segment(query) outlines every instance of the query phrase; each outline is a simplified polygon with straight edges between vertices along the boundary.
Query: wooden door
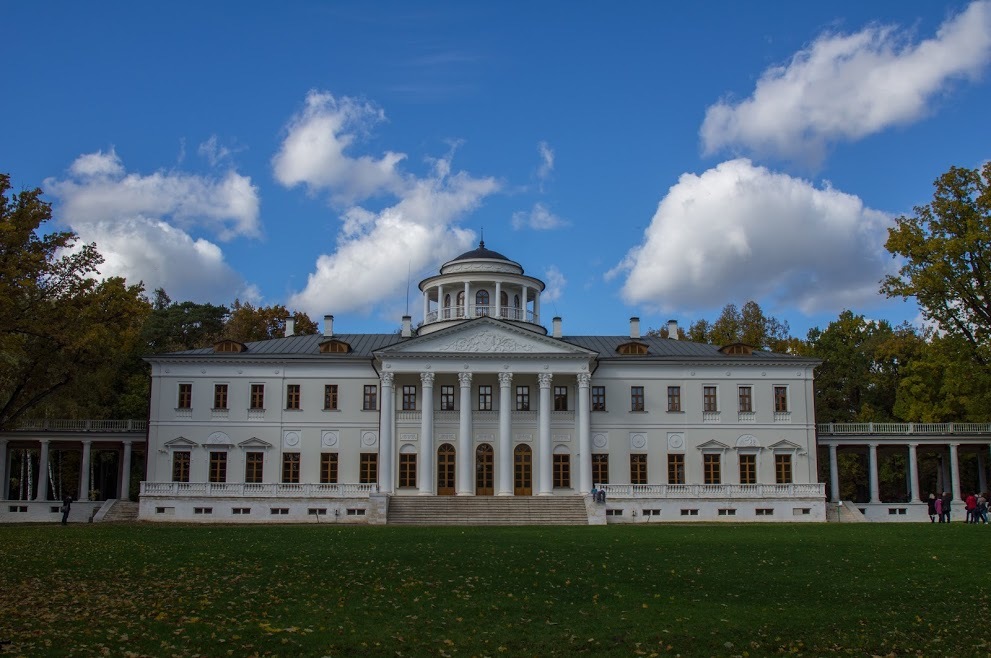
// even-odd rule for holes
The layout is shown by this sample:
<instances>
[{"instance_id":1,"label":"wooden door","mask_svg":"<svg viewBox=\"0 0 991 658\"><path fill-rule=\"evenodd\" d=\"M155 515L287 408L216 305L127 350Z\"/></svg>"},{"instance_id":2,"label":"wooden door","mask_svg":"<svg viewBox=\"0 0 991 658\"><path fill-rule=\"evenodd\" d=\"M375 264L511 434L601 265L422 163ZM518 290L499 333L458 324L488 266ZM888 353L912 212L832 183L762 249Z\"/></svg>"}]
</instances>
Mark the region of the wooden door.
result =
<instances>
[{"instance_id":1,"label":"wooden door","mask_svg":"<svg viewBox=\"0 0 991 658\"><path fill-rule=\"evenodd\" d=\"M532 452L529 446L521 444L514 451L514 495L521 496L528 496L532 495Z\"/></svg>"},{"instance_id":2,"label":"wooden door","mask_svg":"<svg viewBox=\"0 0 991 658\"><path fill-rule=\"evenodd\" d=\"M439 446L437 454L437 495L455 495L455 468L456 458L455 448L450 444L446 443Z\"/></svg>"},{"instance_id":3,"label":"wooden door","mask_svg":"<svg viewBox=\"0 0 991 658\"><path fill-rule=\"evenodd\" d=\"M487 444L480 444L476 450L476 495L483 496L489 496L494 495L494 455L492 447Z\"/></svg>"}]
</instances>

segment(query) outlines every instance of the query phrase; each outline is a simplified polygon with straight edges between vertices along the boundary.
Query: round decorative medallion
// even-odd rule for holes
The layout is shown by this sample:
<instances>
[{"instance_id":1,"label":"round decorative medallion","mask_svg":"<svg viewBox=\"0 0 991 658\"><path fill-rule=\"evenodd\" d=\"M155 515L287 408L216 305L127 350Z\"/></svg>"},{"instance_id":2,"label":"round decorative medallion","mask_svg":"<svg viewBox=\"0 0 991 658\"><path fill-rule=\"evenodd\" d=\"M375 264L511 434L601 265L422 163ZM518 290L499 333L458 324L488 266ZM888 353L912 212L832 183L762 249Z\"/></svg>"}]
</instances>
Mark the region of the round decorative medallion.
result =
<instances>
[{"instance_id":1,"label":"round decorative medallion","mask_svg":"<svg viewBox=\"0 0 991 658\"><path fill-rule=\"evenodd\" d=\"M237 369L237 373L240 374L244 373L243 372L243 370L241 369Z\"/></svg>"},{"instance_id":2,"label":"round decorative medallion","mask_svg":"<svg viewBox=\"0 0 991 658\"><path fill-rule=\"evenodd\" d=\"M223 432L218 431L210 434L207 440L208 443L213 444L219 444L228 443L229 439L228 435Z\"/></svg>"},{"instance_id":3,"label":"round decorative medallion","mask_svg":"<svg viewBox=\"0 0 991 658\"><path fill-rule=\"evenodd\" d=\"M206 369L204 368L205 369L201 369L201 374L206 374Z\"/></svg>"},{"instance_id":4,"label":"round decorative medallion","mask_svg":"<svg viewBox=\"0 0 991 658\"><path fill-rule=\"evenodd\" d=\"M330 431L324 431L322 434L322 445L325 447L332 447L336 445L338 441L338 436L336 432Z\"/></svg>"},{"instance_id":5,"label":"round decorative medallion","mask_svg":"<svg viewBox=\"0 0 991 658\"><path fill-rule=\"evenodd\" d=\"M295 432L287 432L285 436L285 444L291 447L296 446L300 443L300 438L299 433Z\"/></svg>"},{"instance_id":6,"label":"round decorative medallion","mask_svg":"<svg viewBox=\"0 0 991 658\"><path fill-rule=\"evenodd\" d=\"M277 370L274 370L274 374L279 374L279 369L275 369Z\"/></svg>"},{"instance_id":7,"label":"round decorative medallion","mask_svg":"<svg viewBox=\"0 0 991 658\"><path fill-rule=\"evenodd\" d=\"M695 376L695 371L690 371L690 376Z\"/></svg>"},{"instance_id":8,"label":"round decorative medallion","mask_svg":"<svg viewBox=\"0 0 991 658\"><path fill-rule=\"evenodd\" d=\"M726 374L727 377L731 376L731 371L727 371Z\"/></svg>"},{"instance_id":9,"label":"round decorative medallion","mask_svg":"<svg viewBox=\"0 0 991 658\"><path fill-rule=\"evenodd\" d=\"M766 371L763 371L761 374L762 377L766 377Z\"/></svg>"},{"instance_id":10,"label":"round decorative medallion","mask_svg":"<svg viewBox=\"0 0 991 658\"><path fill-rule=\"evenodd\" d=\"M392 364L390 363L391 364L386 364L386 369L390 369L392 368Z\"/></svg>"},{"instance_id":11,"label":"round decorative medallion","mask_svg":"<svg viewBox=\"0 0 991 658\"><path fill-rule=\"evenodd\" d=\"M362 444L366 446L371 446L375 444L377 437L374 432L365 432L362 436Z\"/></svg>"},{"instance_id":12,"label":"round decorative medallion","mask_svg":"<svg viewBox=\"0 0 991 658\"><path fill-rule=\"evenodd\" d=\"M679 434L669 435L669 446L672 448L678 449L682 448L684 444L684 440L682 435Z\"/></svg>"},{"instance_id":13,"label":"round decorative medallion","mask_svg":"<svg viewBox=\"0 0 991 658\"><path fill-rule=\"evenodd\" d=\"M646 437L642 434L634 434L631 439L632 446L637 449L641 449L645 447L647 442Z\"/></svg>"},{"instance_id":14,"label":"round decorative medallion","mask_svg":"<svg viewBox=\"0 0 991 658\"><path fill-rule=\"evenodd\" d=\"M164 371L165 373L169 373L172 371L168 368L165 368Z\"/></svg>"},{"instance_id":15,"label":"round decorative medallion","mask_svg":"<svg viewBox=\"0 0 991 658\"><path fill-rule=\"evenodd\" d=\"M595 448L605 448L607 444L607 435L603 434L596 434L593 438L592 442Z\"/></svg>"}]
</instances>

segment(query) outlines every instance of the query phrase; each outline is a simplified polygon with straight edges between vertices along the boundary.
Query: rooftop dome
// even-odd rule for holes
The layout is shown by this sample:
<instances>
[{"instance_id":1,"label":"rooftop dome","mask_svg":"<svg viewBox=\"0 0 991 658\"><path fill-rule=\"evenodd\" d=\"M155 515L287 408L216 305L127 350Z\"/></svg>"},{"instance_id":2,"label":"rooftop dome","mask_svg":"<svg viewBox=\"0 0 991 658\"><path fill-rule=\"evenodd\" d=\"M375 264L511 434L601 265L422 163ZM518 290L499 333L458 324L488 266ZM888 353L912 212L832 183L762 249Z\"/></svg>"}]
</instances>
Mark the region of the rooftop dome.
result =
<instances>
[{"instance_id":1,"label":"rooftop dome","mask_svg":"<svg viewBox=\"0 0 991 658\"><path fill-rule=\"evenodd\" d=\"M487 259L502 260L512 262L510 259L499 253L485 248L484 240L480 240L478 248L464 253L448 262L478 259Z\"/></svg>"}]
</instances>

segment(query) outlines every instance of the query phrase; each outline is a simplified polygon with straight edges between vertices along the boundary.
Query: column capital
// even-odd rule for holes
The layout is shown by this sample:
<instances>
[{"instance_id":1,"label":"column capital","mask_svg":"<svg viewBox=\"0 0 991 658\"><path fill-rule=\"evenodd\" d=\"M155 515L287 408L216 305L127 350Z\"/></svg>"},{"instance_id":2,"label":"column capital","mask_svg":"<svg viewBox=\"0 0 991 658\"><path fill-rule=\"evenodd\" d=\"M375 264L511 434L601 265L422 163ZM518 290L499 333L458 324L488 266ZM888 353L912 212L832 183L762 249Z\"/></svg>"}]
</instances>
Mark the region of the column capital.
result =
<instances>
[{"instance_id":1,"label":"column capital","mask_svg":"<svg viewBox=\"0 0 991 658\"><path fill-rule=\"evenodd\" d=\"M423 387L432 387L433 385L436 373L432 372L421 372L420 376Z\"/></svg>"},{"instance_id":2,"label":"column capital","mask_svg":"<svg viewBox=\"0 0 991 658\"><path fill-rule=\"evenodd\" d=\"M393 386L395 374L391 372L383 372L380 376L382 386L385 388L388 388Z\"/></svg>"},{"instance_id":3,"label":"column capital","mask_svg":"<svg viewBox=\"0 0 991 658\"><path fill-rule=\"evenodd\" d=\"M512 383L513 377L513 373L509 372L502 372L498 374L500 386L505 387L509 387Z\"/></svg>"},{"instance_id":4,"label":"column capital","mask_svg":"<svg viewBox=\"0 0 991 658\"><path fill-rule=\"evenodd\" d=\"M539 373L537 377L538 379L539 388L544 389L549 389L553 378L553 373Z\"/></svg>"},{"instance_id":5,"label":"column capital","mask_svg":"<svg viewBox=\"0 0 991 658\"><path fill-rule=\"evenodd\" d=\"M458 375L460 386L464 388L470 387L472 380L472 372L459 372Z\"/></svg>"},{"instance_id":6,"label":"column capital","mask_svg":"<svg viewBox=\"0 0 991 658\"><path fill-rule=\"evenodd\" d=\"M588 373L578 373L577 377L579 388L585 388L589 387L591 379L591 375Z\"/></svg>"}]
</instances>

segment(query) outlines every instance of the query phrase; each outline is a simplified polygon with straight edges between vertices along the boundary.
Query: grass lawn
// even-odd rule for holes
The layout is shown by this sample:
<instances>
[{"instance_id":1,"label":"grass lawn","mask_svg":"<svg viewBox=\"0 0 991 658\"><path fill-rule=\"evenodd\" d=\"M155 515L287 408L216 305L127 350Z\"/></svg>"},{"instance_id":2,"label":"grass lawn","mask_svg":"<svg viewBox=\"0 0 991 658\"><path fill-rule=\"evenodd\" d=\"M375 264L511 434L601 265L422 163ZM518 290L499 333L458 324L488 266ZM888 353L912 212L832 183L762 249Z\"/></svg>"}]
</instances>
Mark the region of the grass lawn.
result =
<instances>
[{"instance_id":1,"label":"grass lawn","mask_svg":"<svg viewBox=\"0 0 991 658\"><path fill-rule=\"evenodd\" d=\"M526 656L617 655L674 656L857 655L985 656L991 654L987 621L990 584L986 566L991 527L950 524L677 525L531 528L418 528L338 526L8 525L0 528L0 655L231 656Z\"/></svg>"}]
</instances>

